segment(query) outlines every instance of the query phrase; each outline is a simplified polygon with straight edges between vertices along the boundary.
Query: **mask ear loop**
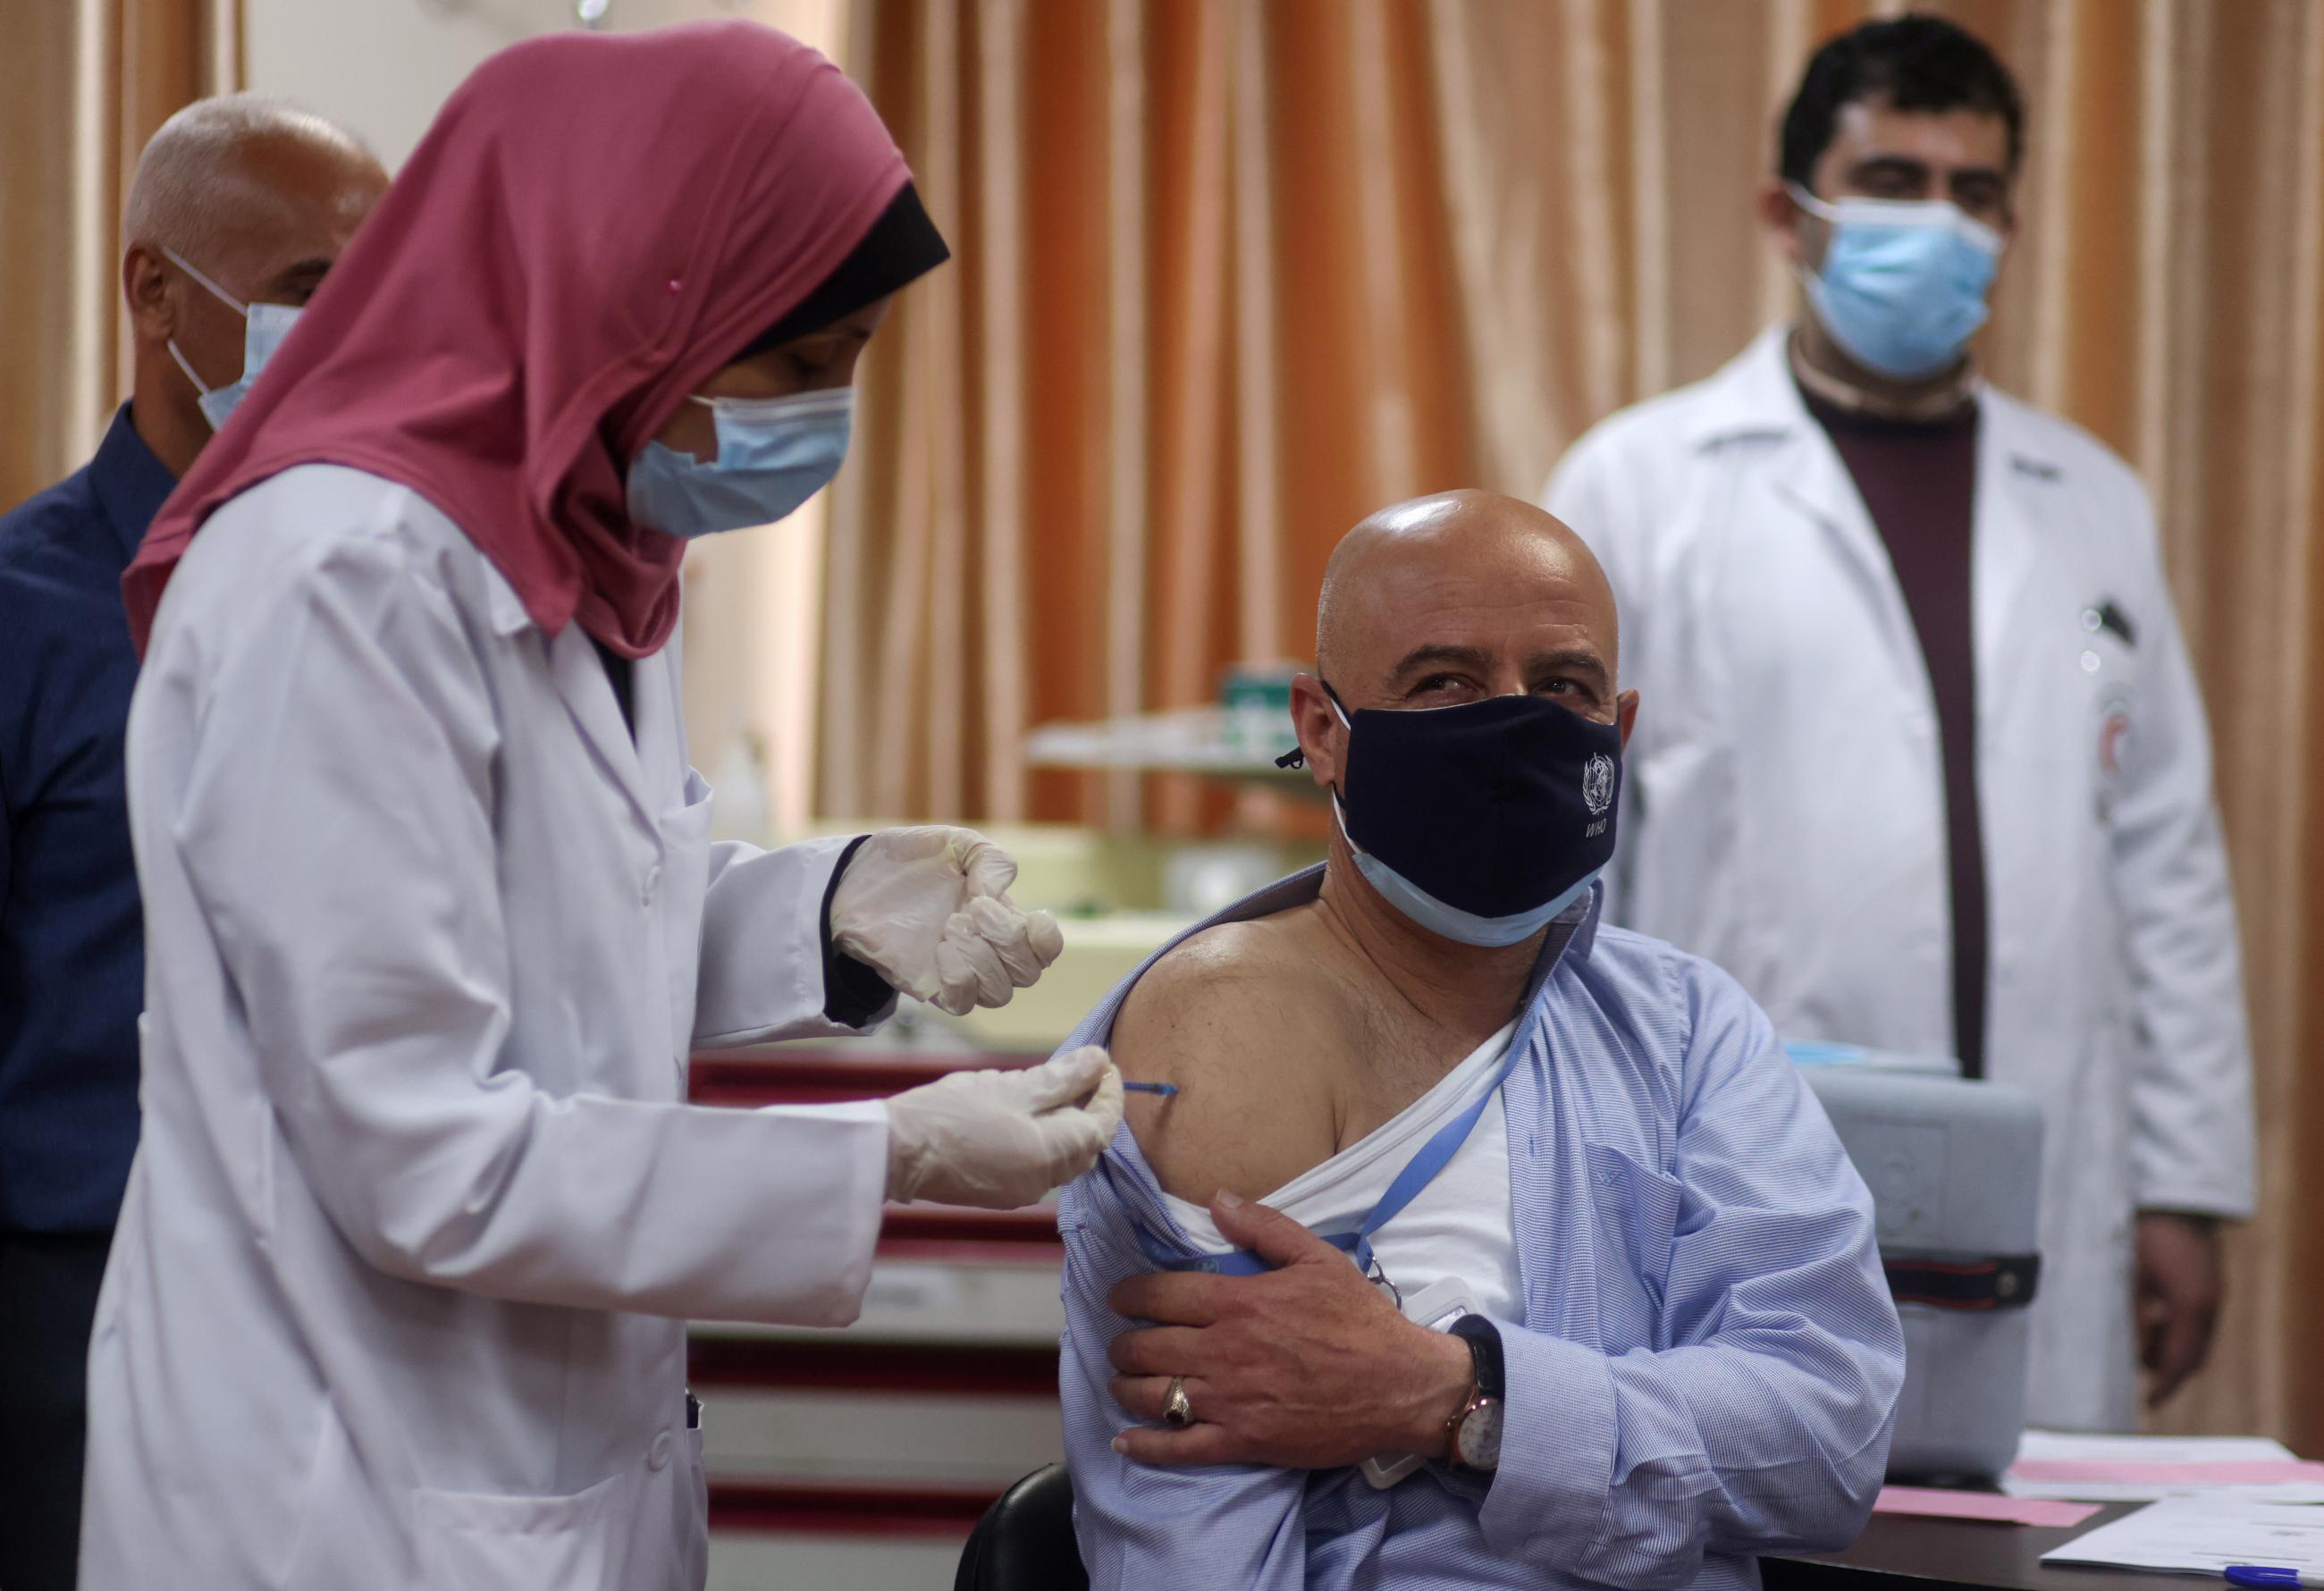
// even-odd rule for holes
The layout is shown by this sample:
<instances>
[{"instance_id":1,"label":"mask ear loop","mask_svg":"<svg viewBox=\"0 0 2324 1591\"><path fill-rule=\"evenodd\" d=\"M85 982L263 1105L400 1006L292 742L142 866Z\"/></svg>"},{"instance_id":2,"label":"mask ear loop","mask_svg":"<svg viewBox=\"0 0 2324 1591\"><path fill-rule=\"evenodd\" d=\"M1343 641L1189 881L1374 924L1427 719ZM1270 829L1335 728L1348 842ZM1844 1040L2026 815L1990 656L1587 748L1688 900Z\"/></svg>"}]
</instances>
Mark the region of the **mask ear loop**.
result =
<instances>
[{"instance_id":1,"label":"mask ear loop","mask_svg":"<svg viewBox=\"0 0 2324 1591\"><path fill-rule=\"evenodd\" d=\"M250 308L226 291L173 249L165 244L159 247L161 253L200 285L248 320ZM171 337L165 344L166 349L201 397L208 397L214 390L198 376Z\"/></svg>"},{"instance_id":2,"label":"mask ear loop","mask_svg":"<svg viewBox=\"0 0 2324 1591\"><path fill-rule=\"evenodd\" d=\"M1304 749L1296 748L1275 759L1275 766L1286 771L1298 769L1306 766ZM1335 691L1327 681L1318 680L1345 728L1351 728L1350 718ZM1338 796L1334 790L1335 803Z\"/></svg>"},{"instance_id":3,"label":"mask ear loop","mask_svg":"<svg viewBox=\"0 0 2324 1591\"><path fill-rule=\"evenodd\" d=\"M165 348L201 397L208 397L214 390L201 380L171 337L165 342Z\"/></svg>"},{"instance_id":4,"label":"mask ear loop","mask_svg":"<svg viewBox=\"0 0 2324 1591\"><path fill-rule=\"evenodd\" d=\"M1815 195L1799 182L1787 180L1784 185L1788 198L1802 215L1822 221L1831 230L1825 243L1827 258L1837 239L1840 214L1836 207ZM1821 269L1812 270L1803 263L1794 262L1791 268L1796 280L1812 303L1815 303L1821 282Z\"/></svg>"},{"instance_id":5,"label":"mask ear loop","mask_svg":"<svg viewBox=\"0 0 2324 1591\"><path fill-rule=\"evenodd\" d=\"M161 253L219 299L247 317L249 306L229 293L205 273L187 261L173 249L161 244Z\"/></svg>"},{"instance_id":6,"label":"mask ear loop","mask_svg":"<svg viewBox=\"0 0 2324 1591\"><path fill-rule=\"evenodd\" d=\"M1837 207L1817 196L1797 181L1787 181L1784 184L1787 196L1803 214L1836 225L1841 217Z\"/></svg>"},{"instance_id":7,"label":"mask ear loop","mask_svg":"<svg viewBox=\"0 0 2324 1591\"><path fill-rule=\"evenodd\" d=\"M1350 846L1360 855L1362 851L1348 832L1343 804L1336 784L1331 791L1333 811L1335 823ZM1351 717L1333 687L1318 678L1344 729L1352 730ZM1296 748L1276 760L1276 766L1287 770L1305 767L1305 750ZM1373 1278L1395 1295L1400 1308L1402 1296L1382 1273ZM1373 1271L1379 1272L1376 1261Z\"/></svg>"}]
</instances>

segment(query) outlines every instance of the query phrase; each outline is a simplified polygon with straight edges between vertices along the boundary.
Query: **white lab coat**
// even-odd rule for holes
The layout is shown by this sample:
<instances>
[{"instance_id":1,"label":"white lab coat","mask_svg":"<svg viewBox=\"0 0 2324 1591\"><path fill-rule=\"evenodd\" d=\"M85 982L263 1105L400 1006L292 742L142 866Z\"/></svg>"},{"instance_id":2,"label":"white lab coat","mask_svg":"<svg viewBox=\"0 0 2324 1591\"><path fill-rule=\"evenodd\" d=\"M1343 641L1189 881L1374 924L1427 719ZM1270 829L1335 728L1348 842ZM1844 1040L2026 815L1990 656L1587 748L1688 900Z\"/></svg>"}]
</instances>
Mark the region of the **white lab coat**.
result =
<instances>
[{"instance_id":1,"label":"white lab coat","mask_svg":"<svg viewBox=\"0 0 2324 1591\"><path fill-rule=\"evenodd\" d=\"M685 760L676 644L635 667L636 741L579 627L548 636L463 533L413 492L346 467L302 466L263 483L215 514L169 588L129 722L130 804L149 940L141 1141L95 1322L81 1586L90 1591L186 1586L345 1591L678 1591L703 1585L706 1539L700 1433L686 1422L684 1316L838 1326L856 1316L883 1207L888 1135L882 1105L747 1112L683 1104L689 1049L825 1032L818 919L837 847L819 842L771 852L708 842L709 792Z\"/></svg>"},{"instance_id":2,"label":"white lab coat","mask_svg":"<svg viewBox=\"0 0 2324 1591\"><path fill-rule=\"evenodd\" d=\"M2166 586L2148 497L2128 467L2084 432L1987 388L1981 395L1972 579L1979 796L1989 901L1988 1076L2030 1090L2043 1109L2043 1256L2028 1415L2061 1427L2125 1429L2135 1421L2130 1265L2135 1209L2248 1215L2254 1193L2249 1060L2234 906L2213 801L2206 717ZM1586 538L1604 561L1620 609L1622 679L1643 694L1627 771L1613 909L1620 920L1712 959L1734 973L1787 1035L1951 1053L1950 891L1940 745L1926 666L1893 567L1845 465L1798 395L1778 326L1711 379L1614 416L1577 444L1549 483L1545 504ZM2128 621L2128 640L2097 621L2107 602Z\"/></svg>"}]
</instances>

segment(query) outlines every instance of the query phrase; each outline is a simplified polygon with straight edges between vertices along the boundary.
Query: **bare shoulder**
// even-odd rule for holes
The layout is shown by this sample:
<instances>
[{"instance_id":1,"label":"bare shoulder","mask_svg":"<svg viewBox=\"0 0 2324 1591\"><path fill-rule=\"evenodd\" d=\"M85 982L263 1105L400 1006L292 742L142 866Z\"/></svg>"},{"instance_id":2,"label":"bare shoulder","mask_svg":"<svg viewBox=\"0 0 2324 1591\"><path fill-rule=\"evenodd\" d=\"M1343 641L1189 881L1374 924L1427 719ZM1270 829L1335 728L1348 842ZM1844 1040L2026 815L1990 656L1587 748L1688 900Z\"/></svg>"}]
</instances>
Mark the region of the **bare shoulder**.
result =
<instances>
[{"instance_id":1,"label":"bare shoulder","mask_svg":"<svg viewBox=\"0 0 2324 1591\"><path fill-rule=\"evenodd\" d=\"M1111 1049L1124 1077L1177 1085L1174 1098L1131 1095L1128 1117L1141 1151L1167 1191L1205 1203L1222 1187L1255 1200L1330 1155L1335 1139L1327 1062L1348 1022L1333 982L1314 960L1300 911L1250 922L1220 925L1189 940L1150 969L1131 992L1116 1020Z\"/></svg>"}]
</instances>

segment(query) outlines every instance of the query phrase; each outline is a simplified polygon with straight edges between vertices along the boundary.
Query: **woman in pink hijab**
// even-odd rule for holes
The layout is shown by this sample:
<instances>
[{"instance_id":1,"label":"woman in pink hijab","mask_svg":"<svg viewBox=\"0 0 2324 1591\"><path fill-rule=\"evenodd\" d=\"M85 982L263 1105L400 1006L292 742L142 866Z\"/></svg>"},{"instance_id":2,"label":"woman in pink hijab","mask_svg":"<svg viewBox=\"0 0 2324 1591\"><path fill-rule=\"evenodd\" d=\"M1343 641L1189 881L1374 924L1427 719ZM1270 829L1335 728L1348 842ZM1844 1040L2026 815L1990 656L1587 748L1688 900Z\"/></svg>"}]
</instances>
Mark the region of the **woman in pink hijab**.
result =
<instances>
[{"instance_id":1,"label":"woman in pink hijab","mask_svg":"<svg viewBox=\"0 0 2324 1591\"><path fill-rule=\"evenodd\" d=\"M742 1113L686 1104L687 1059L695 1048L863 1031L905 991L954 1011L1003 1002L1057 953L1056 924L1010 902L1013 863L967 830L916 829L768 851L707 841L711 795L685 757L677 627L685 539L779 520L831 478L846 450L854 365L897 290L945 257L898 152L858 90L811 49L739 22L627 36L565 34L507 51L464 86L155 525L124 585L145 664L130 722L130 803L148 926L143 1126L92 1342L82 1586L604 1591L700 1586L706 1536L698 1412L684 1388L684 1317L842 1325L857 1313L886 1200L1024 1204L1089 1165L1120 1116L1120 1082L1097 1050L1026 1071L964 1073L886 1103Z\"/></svg>"}]
</instances>

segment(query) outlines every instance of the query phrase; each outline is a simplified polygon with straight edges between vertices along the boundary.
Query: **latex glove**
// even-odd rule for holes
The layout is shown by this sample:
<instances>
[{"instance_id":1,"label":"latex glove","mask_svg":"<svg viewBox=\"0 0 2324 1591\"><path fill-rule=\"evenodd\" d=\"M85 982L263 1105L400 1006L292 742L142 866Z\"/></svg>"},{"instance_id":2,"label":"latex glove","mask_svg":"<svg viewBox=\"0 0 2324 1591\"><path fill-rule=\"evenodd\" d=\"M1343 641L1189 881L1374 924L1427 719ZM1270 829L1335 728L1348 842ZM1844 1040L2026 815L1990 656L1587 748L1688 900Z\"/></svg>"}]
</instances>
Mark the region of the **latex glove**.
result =
<instances>
[{"instance_id":1,"label":"latex glove","mask_svg":"<svg viewBox=\"0 0 2324 1591\"><path fill-rule=\"evenodd\" d=\"M889 1099L890 1131L888 1198L1006 1209L1025 1206L1092 1167L1120 1121L1124 1097L1120 1076L1103 1049L1084 1045L1030 1069L959 1071Z\"/></svg>"},{"instance_id":2,"label":"latex glove","mask_svg":"<svg viewBox=\"0 0 2324 1591\"><path fill-rule=\"evenodd\" d=\"M872 834L853 857L832 898L830 923L835 947L872 967L892 986L956 1016L977 1006L998 1007L1035 981L1062 951L1062 934L1047 911L1022 912L1005 893L1018 874L1015 860L972 830L949 827L914 827Z\"/></svg>"}]
</instances>

